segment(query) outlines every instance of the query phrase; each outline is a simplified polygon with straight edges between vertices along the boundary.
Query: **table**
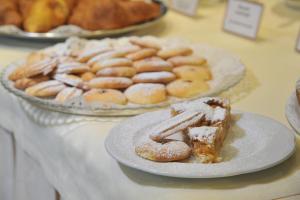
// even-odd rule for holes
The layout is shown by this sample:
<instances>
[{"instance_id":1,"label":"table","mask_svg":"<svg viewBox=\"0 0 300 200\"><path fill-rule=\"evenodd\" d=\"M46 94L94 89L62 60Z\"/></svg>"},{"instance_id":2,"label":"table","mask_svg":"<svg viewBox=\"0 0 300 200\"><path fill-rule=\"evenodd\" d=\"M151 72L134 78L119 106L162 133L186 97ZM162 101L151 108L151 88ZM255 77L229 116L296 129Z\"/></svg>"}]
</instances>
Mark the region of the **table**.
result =
<instances>
[{"instance_id":1,"label":"table","mask_svg":"<svg viewBox=\"0 0 300 200\"><path fill-rule=\"evenodd\" d=\"M300 139L297 135L297 149L295 154L287 161L273 168L256 173L228 178L205 180L181 180L156 176L137 171L118 164L106 152L103 145L104 138L117 122L88 122L66 126L57 126L45 127L35 122L27 116L16 99L7 94L1 87L1 109L0 124L5 130L0 131L1 160L7 154L6 168L0 168L0 177L6 174L6 188L4 193L0 187L0 199L34 199L56 198L54 187L64 199L176 199L233 199L241 198L246 199L273 199L300 193ZM180 36L196 42L207 43L213 46L224 48L240 56L242 60L246 65L254 87L239 99L233 103L233 108L262 114L268 116L288 125L284 115L284 108L286 100L293 90L300 73L300 54L294 51L295 42L300 26L300 13L286 8L281 0L270 0L265 2L265 10L261 28L257 41L252 41L237 37L223 32L221 28L225 4L221 4L214 6L200 7L197 18L190 18L171 11L163 22L151 28L134 33L138 35L150 34L161 37ZM0 64L4 66L14 61L23 58L28 52L50 45L18 40L0 38ZM14 151L24 155L19 157L22 162L28 164L19 166L13 160L8 160ZM12 168L23 168L23 177L14 173L19 170L8 170ZM23 188L17 184L28 186L28 189L15 189ZM24 170L33 168L35 172L30 174L30 170ZM299 195L290 198L299 199ZM44 193L43 198L39 194Z\"/></svg>"}]
</instances>

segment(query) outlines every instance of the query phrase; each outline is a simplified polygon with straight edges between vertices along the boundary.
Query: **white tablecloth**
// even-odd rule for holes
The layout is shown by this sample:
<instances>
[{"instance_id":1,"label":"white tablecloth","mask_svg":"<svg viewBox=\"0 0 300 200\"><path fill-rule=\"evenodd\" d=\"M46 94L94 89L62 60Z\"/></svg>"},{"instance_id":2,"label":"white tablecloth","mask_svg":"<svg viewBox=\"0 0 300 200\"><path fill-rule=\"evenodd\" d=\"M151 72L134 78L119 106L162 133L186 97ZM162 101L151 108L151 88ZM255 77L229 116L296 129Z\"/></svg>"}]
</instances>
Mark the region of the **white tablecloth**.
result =
<instances>
[{"instance_id":1,"label":"white tablecloth","mask_svg":"<svg viewBox=\"0 0 300 200\"><path fill-rule=\"evenodd\" d=\"M8 127L14 134L17 142L41 167L47 179L58 191L66 200L122 199L126 200L137 199L199 199L200 195L209 199L217 199L224 197L223 199L237 199L242 193L249 194L242 199L270 199L281 196L292 194L299 191L300 179L300 171L295 169L295 165L299 167L300 163L299 156L294 155L291 159L280 165L271 169L256 173L229 178L206 180L194 180L169 178L152 175L135 170L119 164L109 156L105 150L103 142L110 129L117 122L88 122L76 123L68 125L47 127L34 122L28 116L20 105L16 98L9 95L1 88L0 93L2 102L0 108L6 114L0 116L0 125ZM27 173L37 173L34 167L30 166L22 166ZM26 180L25 185L34 185L35 180L30 180L21 177L22 181ZM272 192L266 192L271 188ZM35 190L40 191L42 187Z\"/></svg>"},{"instance_id":2,"label":"white tablecloth","mask_svg":"<svg viewBox=\"0 0 300 200\"><path fill-rule=\"evenodd\" d=\"M36 187L36 192L40 191L46 195L36 198L45 200L46 196L53 197L54 193L49 188L51 184L66 200L80 200L151 199L171 200L182 199L251 199L271 199L300 193L300 140L297 136L297 149L295 154L285 162L275 167L256 173L228 178L195 180L168 178L148 174L120 165L107 154L104 148L103 142L111 127L117 124L117 122L95 122L91 121L63 126L44 126L37 123L28 116L18 102L0 87L0 125L14 134L17 146L21 148L25 156L30 154L29 160L36 164L18 167L25 169L24 176L12 184L21 183L28 186ZM236 109L255 112L269 116L287 125L284 115L284 104L294 88L295 82L300 73L299 63L300 57L294 50L295 42L300 23L300 15L287 9L280 0L263 1L266 5L260 35L256 42L247 40L222 32L221 25L225 7L224 4L199 9L199 17L192 19L170 11L164 22L137 34L152 34L160 37L171 36L181 36L196 42L202 42L225 48L239 55L246 64L249 70L257 80L258 86L249 94L232 106ZM30 51L47 45L30 42L9 40L0 38L0 64L5 65L23 57ZM4 160L6 167L3 171L1 162L0 176L12 174L10 160L1 155L10 153L11 149L9 135L0 136L0 162ZM0 184L0 200L11 197L11 192L3 193L6 188ZM41 180L25 178L35 173L45 176L47 180ZM5 182L5 187L9 188L10 178L4 178L0 183ZM33 200L33 193L27 197ZM2 142L9 146L2 146Z\"/></svg>"}]
</instances>

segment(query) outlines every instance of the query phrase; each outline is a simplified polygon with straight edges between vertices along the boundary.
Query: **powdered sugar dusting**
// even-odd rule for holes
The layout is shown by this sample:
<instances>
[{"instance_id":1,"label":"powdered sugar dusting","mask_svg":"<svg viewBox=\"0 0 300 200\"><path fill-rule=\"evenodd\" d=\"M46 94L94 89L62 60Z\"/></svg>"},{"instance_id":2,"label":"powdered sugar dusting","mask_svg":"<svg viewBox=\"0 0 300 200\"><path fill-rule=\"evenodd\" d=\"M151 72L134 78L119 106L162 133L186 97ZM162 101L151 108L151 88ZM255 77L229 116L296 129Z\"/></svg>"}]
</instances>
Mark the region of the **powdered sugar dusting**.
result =
<instances>
[{"instance_id":1,"label":"powdered sugar dusting","mask_svg":"<svg viewBox=\"0 0 300 200\"><path fill-rule=\"evenodd\" d=\"M214 140L216 136L217 130L219 128L215 127L205 126L200 126L202 127L197 127L189 128L188 133L189 137L193 140L202 141L211 144L213 144Z\"/></svg>"}]
</instances>

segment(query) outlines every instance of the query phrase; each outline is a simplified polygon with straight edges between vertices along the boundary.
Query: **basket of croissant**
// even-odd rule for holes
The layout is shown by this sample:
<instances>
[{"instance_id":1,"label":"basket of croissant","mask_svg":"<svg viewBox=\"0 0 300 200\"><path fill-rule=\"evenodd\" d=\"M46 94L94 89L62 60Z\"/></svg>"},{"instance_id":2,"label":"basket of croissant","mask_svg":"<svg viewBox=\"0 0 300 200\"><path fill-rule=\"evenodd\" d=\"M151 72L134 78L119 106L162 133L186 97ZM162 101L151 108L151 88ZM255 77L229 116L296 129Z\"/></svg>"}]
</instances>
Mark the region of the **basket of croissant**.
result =
<instances>
[{"instance_id":1,"label":"basket of croissant","mask_svg":"<svg viewBox=\"0 0 300 200\"><path fill-rule=\"evenodd\" d=\"M74 35L82 37L111 36L111 35L120 34L140 29L153 24L166 14L167 9L165 5L159 1L153 0L0 0L0 34L19 37L34 38L49 39L47 38L63 39Z\"/></svg>"}]
</instances>

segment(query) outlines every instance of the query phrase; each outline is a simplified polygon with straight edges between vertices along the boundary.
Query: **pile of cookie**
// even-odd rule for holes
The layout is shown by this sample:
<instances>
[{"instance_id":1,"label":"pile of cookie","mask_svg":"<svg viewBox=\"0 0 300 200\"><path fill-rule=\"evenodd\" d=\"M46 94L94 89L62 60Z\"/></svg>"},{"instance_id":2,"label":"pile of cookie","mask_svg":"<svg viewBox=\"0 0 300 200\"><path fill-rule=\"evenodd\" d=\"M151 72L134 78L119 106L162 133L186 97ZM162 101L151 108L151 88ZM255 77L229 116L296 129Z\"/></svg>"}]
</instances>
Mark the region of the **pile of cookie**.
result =
<instances>
[{"instance_id":1,"label":"pile of cookie","mask_svg":"<svg viewBox=\"0 0 300 200\"><path fill-rule=\"evenodd\" d=\"M167 46L146 38L135 37L131 37L127 43L122 44L110 42L105 42L105 40L87 42L82 48L66 52L62 54L48 53L44 51L35 52L28 56L27 61L21 66L16 69L9 75L9 79L14 82L15 88L25 91L28 95L41 98L53 99L57 102L64 103L78 97L83 99L87 103L104 103L124 105L128 103L141 104L155 104L167 101L169 97L188 98L201 94L209 90L209 86L208 81L212 79L212 75L206 59L195 55L192 49L187 46Z\"/></svg>"},{"instance_id":2,"label":"pile of cookie","mask_svg":"<svg viewBox=\"0 0 300 200\"><path fill-rule=\"evenodd\" d=\"M226 99L215 97L206 97L198 100L176 104L171 106L170 115L171 117L161 121L149 128L149 129L140 133L145 135L135 143L135 150L136 154L143 158L154 161L161 162L182 161L192 157L197 161L204 163L213 163L221 161L220 152L229 129L230 125L230 102Z\"/></svg>"}]
</instances>

